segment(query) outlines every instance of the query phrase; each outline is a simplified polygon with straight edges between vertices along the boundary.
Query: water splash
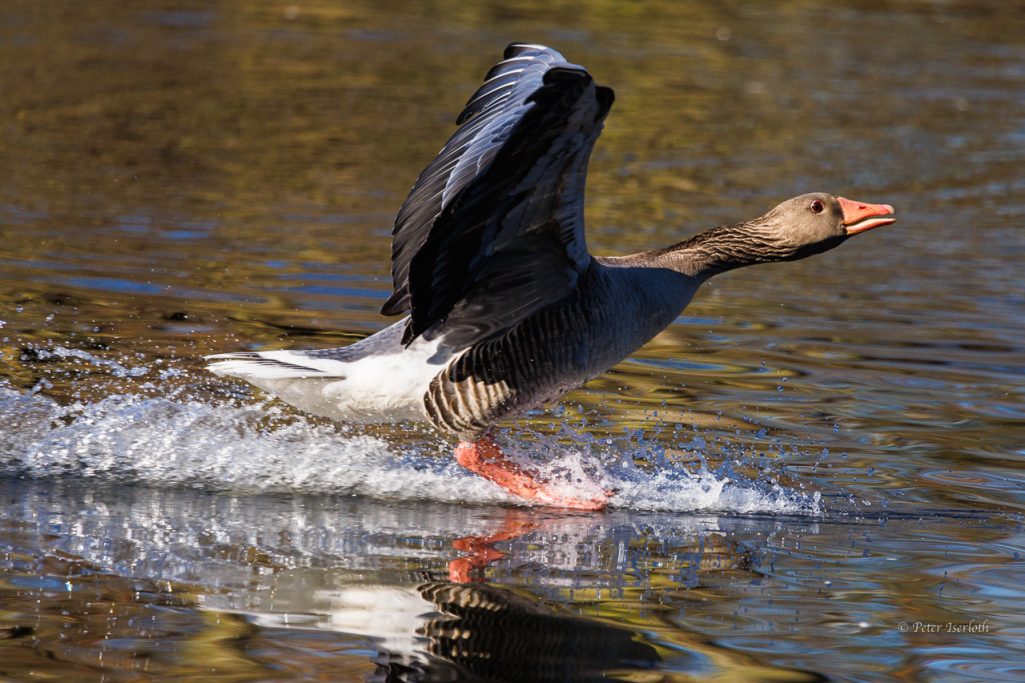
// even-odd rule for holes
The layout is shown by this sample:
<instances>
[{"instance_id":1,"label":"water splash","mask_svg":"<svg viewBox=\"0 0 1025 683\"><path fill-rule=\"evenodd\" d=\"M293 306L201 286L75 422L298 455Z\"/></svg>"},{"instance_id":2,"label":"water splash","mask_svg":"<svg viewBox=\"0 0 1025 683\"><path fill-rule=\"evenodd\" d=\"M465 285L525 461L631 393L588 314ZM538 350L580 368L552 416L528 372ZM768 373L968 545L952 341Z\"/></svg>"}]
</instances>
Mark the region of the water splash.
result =
<instances>
[{"instance_id":1,"label":"water splash","mask_svg":"<svg viewBox=\"0 0 1025 683\"><path fill-rule=\"evenodd\" d=\"M38 360L56 359L65 360L71 359L103 369L109 372L112 376L120 378L141 376L149 373L149 368L143 365L127 366L115 360L99 357L83 350L68 348L61 346L54 346L50 348L41 348L34 351Z\"/></svg>"},{"instance_id":2,"label":"water splash","mask_svg":"<svg viewBox=\"0 0 1025 683\"><path fill-rule=\"evenodd\" d=\"M240 492L284 492L364 496L380 500L422 500L486 505L523 503L491 483L462 469L448 455L451 445L438 438L418 437L413 445L290 416L275 401L239 401L230 396L197 396L189 380L191 368L159 367L160 382L153 381L154 369L134 359L106 359L81 350L53 347L35 352L38 359L86 365L110 375L110 385L94 374L80 381L70 403L48 397L46 378L28 392L0 386L0 475L75 479ZM724 466L712 470L704 460L700 441L692 442L700 466L689 468L665 459L656 445L636 439L615 443L575 434L549 440L530 433L503 436L512 457L557 483L566 495L596 497L613 490L612 507L639 510L798 514L821 514L819 494L804 494L770 481L753 480Z\"/></svg>"},{"instance_id":3,"label":"water splash","mask_svg":"<svg viewBox=\"0 0 1025 683\"><path fill-rule=\"evenodd\" d=\"M695 451L698 467L689 467L665 458L661 447L639 439L626 444L589 439L585 435L576 434L573 447L555 443L543 445L543 459L538 460L536 444L512 446L510 457L526 466L540 470L546 479L556 482L560 493L580 497L599 497L603 491L613 491L610 506L644 511L700 511L746 513L822 514L820 493L805 494L792 490L774 481L753 480L733 470L728 461L718 468L711 469L700 451Z\"/></svg>"},{"instance_id":4,"label":"water splash","mask_svg":"<svg viewBox=\"0 0 1025 683\"><path fill-rule=\"evenodd\" d=\"M362 495L390 499L429 499L450 502L504 503L508 498L491 490L490 483L463 476L451 460L398 451L383 440L366 435L347 435L332 427L299 421L268 428L261 422L278 408L260 403L239 406L126 395L111 396L94 403L62 406L44 396L0 390L0 418L9 425L0 438L0 474L39 477L70 477L162 486L178 486L242 492L294 492Z\"/></svg>"},{"instance_id":5,"label":"water splash","mask_svg":"<svg viewBox=\"0 0 1025 683\"><path fill-rule=\"evenodd\" d=\"M272 404L219 405L193 400L116 395L93 402L62 406L46 396L0 388L0 419L6 426L0 437L0 474L37 477L67 477L161 486L181 486L212 490L349 494L388 500L418 499L470 504L507 504L520 502L490 483L461 469L452 459L429 454L437 444L425 449L398 447L374 436L346 434L337 427L298 420L267 428L266 416L280 410ZM614 462L596 456L588 447L552 446L547 449L543 471L577 493L614 489L613 507L665 511L707 511L789 513L819 513L818 498L797 493L776 484L767 484L704 468L695 472L680 468L646 470L634 464L632 453L619 453ZM522 445L512 450L521 460L532 457Z\"/></svg>"}]
</instances>

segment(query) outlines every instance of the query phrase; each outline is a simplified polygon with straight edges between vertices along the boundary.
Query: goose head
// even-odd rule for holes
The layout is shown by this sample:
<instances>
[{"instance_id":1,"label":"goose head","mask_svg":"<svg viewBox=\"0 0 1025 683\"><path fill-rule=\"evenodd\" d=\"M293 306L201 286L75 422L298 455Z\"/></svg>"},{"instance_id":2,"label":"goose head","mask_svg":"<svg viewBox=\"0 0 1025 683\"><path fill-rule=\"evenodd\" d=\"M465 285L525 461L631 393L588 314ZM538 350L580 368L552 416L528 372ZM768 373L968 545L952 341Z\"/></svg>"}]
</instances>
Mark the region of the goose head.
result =
<instances>
[{"instance_id":1,"label":"goose head","mask_svg":"<svg viewBox=\"0 0 1025 683\"><path fill-rule=\"evenodd\" d=\"M852 235L895 222L896 218L894 208L888 204L871 204L825 193L808 193L785 201L749 225L779 257L770 260L794 260L835 247Z\"/></svg>"},{"instance_id":2,"label":"goose head","mask_svg":"<svg viewBox=\"0 0 1025 683\"><path fill-rule=\"evenodd\" d=\"M658 267L666 267L702 281L718 273L754 264L796 260L832 249L853 235L896 221L894 208L888 204L871 204L825 193L809 193L786 200L759 218L741 223L713 228L667 249L650 254L649 262Z\"/></svg>"}]
</instances>

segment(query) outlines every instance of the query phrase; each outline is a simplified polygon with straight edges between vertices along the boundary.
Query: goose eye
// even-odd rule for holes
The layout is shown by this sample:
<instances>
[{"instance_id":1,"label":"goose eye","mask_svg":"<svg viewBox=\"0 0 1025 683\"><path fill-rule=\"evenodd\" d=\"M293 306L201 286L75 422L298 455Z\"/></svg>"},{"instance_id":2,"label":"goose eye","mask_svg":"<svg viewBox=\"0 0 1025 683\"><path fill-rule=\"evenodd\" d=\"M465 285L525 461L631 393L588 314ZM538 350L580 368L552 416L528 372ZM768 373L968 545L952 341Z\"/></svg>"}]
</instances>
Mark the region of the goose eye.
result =
<instances>
[{"instance_id":1,"label":"goose eye","mask_svg":"<svg viewBox=\"0 0 1025 683\"><path fill-rule=\"evenodd\" d=\"M821 201L816 199L812 201L809 208L813 213L818 214L820 213L825 209Z\"/></svg>"}]
</instances>

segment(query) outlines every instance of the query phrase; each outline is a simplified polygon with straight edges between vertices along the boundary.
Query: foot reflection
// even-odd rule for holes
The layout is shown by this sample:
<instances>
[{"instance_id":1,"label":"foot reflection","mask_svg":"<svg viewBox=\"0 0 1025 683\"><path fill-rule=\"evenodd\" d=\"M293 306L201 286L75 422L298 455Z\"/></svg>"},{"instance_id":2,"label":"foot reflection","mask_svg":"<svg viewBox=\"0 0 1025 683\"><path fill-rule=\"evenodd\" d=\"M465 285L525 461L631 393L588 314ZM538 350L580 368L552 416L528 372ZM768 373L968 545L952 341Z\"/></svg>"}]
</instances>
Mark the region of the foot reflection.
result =
<instances>
[{"instance_id":1,"label":"foot reflection","mask_svg":"<svg viewBox=\"0 0 1025 683\"><path fill-rule=\"evenodd\" d=\"M456 583L464 583L484 580L480 573L486 567L507 554L494 548L495 543L517 539L536 529L540 524L536 517L522 510L508 510L500 527L493 532L483 535L470 535L455 539L452 543L453 548L470 554L448 562L449 581Z\"/></svg>"}]
</instances>

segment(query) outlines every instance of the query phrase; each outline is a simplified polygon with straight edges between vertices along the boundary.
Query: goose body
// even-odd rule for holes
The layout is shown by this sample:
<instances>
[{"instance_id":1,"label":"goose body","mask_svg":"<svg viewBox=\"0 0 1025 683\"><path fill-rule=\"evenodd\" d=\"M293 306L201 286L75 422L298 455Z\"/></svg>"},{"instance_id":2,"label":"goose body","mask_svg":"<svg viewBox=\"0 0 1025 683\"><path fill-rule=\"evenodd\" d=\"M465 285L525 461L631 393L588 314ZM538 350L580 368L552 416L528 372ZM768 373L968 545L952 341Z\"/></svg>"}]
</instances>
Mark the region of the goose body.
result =
<instances>
[{"instance_id":1,"label":"goose body","mask_svg":"<svg viewBox=\"0 0 1025 683\"><path fill-rule=\"evenodd\" d=\"M588 72L544 45L512 44L459 115L457 131L417 181L395 220L392 260L393 292L381 312L404 317L393 325L353 345L340 349L228 353L210 357L212 372L242 378L304 411L347 422L427 421L442 432L459 437L458 462L532 501L592 509L603 507L604 501L567 499L554 494L537 478L507 462L488 432L496 421L542 404L608 370L673 322L708 277L744 265L799 259L835 247L851 235L894 221L893 208L817 193L792 198L752 221L714 228L671 247L622 257L591 257L586 247L583 220L584 184L588 158L614 100L612 90L595 84Z\"/></svg>"},{"instance_id":2,"label":"goose body","mask_svg":"<svg viewBox=\"0 0 1025 683\"><path fill-rule=\"evenodd\" d=\"M583 279L582 294L530 316L500 336L460 349L447 346L442 335L430 341L418 338L407 347L401 341L408 317L350 346L337 349L229 353L210 357L210 369L218 374L240 377L303 411L348 423L382 423L409 420L430 422L440 430L466 439L481 435L498 419L540 406L595 377L621 361L671 323L691 299L701 282L673 272L630 267L613 259L595 258ZM624 308L633 312L624 318ZM551 344L549 339L568 342Z\"/></svg>"}]
</instances>

